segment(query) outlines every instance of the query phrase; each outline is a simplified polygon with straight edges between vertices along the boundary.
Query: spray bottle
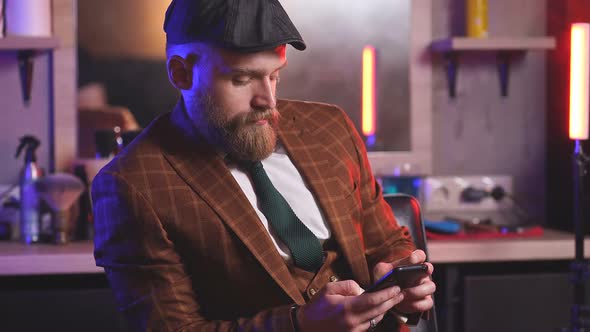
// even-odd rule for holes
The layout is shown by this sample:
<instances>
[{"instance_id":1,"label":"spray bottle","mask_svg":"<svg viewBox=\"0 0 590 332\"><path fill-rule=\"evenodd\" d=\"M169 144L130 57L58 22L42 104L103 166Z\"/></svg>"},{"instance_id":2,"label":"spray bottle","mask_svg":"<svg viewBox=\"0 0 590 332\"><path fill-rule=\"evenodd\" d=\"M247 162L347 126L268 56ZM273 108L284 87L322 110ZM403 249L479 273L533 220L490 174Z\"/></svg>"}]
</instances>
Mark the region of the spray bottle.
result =
<instances>
[{"instance_id":1,"label":"spray bottle","mask_svg":"<svg viewBox=\"0 0 590 332\"><path fill-rule=\"evenodd\" d=\"M18 158L23 150L25 150L25 162L20 174L20 237L21 241L28 244L32 243L39 242L40 238L40 229L39 196L35 187L35 182L41 177L42 173L41 168L37 165L35 153L41 142L34 136L27 135L20 138L20 143L17 150L15 158Z\"/></svg>"}]
</instances>

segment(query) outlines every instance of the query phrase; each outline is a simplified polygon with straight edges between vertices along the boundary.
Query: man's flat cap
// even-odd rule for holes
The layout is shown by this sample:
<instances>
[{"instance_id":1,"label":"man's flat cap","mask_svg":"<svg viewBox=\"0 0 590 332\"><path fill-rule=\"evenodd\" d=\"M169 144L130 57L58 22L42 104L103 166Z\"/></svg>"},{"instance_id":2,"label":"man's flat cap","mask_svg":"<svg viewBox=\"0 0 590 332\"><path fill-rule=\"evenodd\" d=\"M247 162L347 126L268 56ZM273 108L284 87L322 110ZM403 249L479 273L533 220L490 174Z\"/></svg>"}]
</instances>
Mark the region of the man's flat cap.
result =
<instances>
[{"instance_id":1,"label":"man's flat cap","mask_svg":"<svg viewBox=\"0 0 590 332\"><path fill-rule=\"evenodd\" d=\"M290 44L298 50L304 50L306 46L302 38L278 0L173 0L167 10L164 25L168 43L173 44L181 44L193 42L207 42L219 47L241 52L256 52L275 48L283 44Z\"/></svg>"}]
</instances>

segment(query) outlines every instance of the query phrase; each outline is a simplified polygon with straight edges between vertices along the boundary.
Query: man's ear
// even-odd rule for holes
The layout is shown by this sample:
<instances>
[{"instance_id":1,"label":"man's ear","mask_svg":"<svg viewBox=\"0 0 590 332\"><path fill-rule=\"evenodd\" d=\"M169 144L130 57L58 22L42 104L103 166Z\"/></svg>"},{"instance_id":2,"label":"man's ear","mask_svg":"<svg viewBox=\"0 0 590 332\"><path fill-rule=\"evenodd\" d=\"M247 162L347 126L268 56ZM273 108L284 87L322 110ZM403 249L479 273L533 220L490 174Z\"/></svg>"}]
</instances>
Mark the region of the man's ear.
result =
<instances>
[{"instance_id":1,"label":"man's ear","mask_svg":"<svg viewBox=\"0 0 590 332\"><path fill-rule=\"evenodd\" d=\"M172 85L179 90L187 90L191 88L193 84L193 62L178 55L174 55L169 58L167 62L167 68L169 79Z\"/></svg>"}]
</instances>

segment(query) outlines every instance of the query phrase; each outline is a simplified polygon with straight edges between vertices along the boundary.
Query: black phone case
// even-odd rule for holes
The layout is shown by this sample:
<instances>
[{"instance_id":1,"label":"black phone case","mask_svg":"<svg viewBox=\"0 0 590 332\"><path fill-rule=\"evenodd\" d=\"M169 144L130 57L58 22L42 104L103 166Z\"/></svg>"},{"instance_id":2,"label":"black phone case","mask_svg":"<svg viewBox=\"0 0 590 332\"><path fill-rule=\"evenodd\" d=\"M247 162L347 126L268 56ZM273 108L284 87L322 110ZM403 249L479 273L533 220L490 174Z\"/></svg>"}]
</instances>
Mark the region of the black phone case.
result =
<instances>
[{"instance_id":1,"label":"black phone case","mask_svg":"<svg viewBox=\"0 0 590 332\"><path fill-rule=\"evenodd\" d=\"M412 265L399 266L393 269L371 286L364 292L374 292L397 285L402 289L414 286L417 280L427 275L428 268L426 264L416 264Z\"/></svg>"}]
</instances>

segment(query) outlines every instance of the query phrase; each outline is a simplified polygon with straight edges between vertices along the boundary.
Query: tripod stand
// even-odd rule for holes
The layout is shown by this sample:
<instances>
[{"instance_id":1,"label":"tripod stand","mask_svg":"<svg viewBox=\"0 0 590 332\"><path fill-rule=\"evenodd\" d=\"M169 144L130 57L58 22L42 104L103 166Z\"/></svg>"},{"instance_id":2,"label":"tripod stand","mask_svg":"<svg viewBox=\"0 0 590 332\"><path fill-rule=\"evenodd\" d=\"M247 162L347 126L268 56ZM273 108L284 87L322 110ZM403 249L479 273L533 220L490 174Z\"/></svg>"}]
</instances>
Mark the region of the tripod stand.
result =
<instances>
[{"instance_id":1,"label":"tripod stand","mask_svg":"<svg viewBox=\"0 0 590 332\"><path fill-rule=\"evenodd\" d=\"M571 266L572 280L574 287L574 303L571 309L571 331L575 332L590 331L590 307L586 302L586 291L585 282L590 279L590 265L584 256L584 229L583 225L584 213L584 209L582 202L584 191L584 178L588 171L590 164L590 156L584 154L580 141L576 139L573 157L573 176L574 181L573 185L574 191L573 199L574 211L575 251L575 259Z\"/></svg>"}]
</instances>

